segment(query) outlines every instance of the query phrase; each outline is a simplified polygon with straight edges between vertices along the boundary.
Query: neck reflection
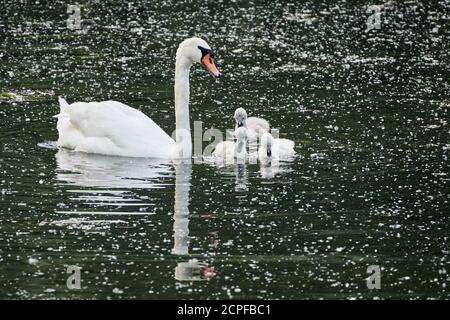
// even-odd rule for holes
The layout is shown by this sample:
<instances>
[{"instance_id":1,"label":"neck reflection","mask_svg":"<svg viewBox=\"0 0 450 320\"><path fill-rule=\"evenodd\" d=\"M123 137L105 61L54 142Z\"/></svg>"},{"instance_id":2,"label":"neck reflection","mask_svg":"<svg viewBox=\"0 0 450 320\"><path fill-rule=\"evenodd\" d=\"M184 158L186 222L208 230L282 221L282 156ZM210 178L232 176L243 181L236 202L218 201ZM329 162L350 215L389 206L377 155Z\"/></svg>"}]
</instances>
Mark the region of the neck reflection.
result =
<instances>
[{"instance_id":1,"label":"neck reflection","mask_svg":"<svg viewBox=\"0 0 450 320\"><path fill-rule=\"evenodd\" d=\"M183 256L189 255L189 197L191 185L192 167L191 159L187 160L174 160L175 172L175 195L174 214L173 218L174 244L172 251L173 254ZM215 276L214 267L205 262L201 262L194 258L184 262L178 262L176 267L174 278L179 281L198 281L207 280Z\"/></svg>"},{"instance_id":2,"label":"neck reflection","mask_svg":"<svg viewBox=\"0 0 450 320\"><path fill-rule=\"evenodd\" d=\"M174 234L174 245L172 253L176 255L189 255L189 196L191 184L192 164L190 160L179 160L174 162L175 170L176 174L175 179L175 189L174 220L173 228Z\"/></svg>"}]
</instances>

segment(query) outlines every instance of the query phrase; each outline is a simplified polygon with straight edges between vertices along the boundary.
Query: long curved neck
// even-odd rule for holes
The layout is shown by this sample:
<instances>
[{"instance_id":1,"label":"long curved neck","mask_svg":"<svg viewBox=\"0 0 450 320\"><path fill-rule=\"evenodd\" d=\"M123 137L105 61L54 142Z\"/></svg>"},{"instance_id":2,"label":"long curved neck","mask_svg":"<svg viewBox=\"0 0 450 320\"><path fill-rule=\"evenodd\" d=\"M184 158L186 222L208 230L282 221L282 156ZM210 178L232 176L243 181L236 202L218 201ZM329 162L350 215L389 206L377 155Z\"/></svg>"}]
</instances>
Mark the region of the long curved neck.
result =
<instances>
[{"instance_id":1,"label":"long curved neck","mask_svg":"<svg viewBox=\"0 0 450 320\"><path fill-rule=\"evenodd\" d=\"M176 123L176 128L175 139L176 143L175 158L190 158L192 154L192 144L189 117L189 97L190 93L189 82L189 74L192 63L182 56L177 56L175 71L175 101Z\"/></svg>"}]
</instances>

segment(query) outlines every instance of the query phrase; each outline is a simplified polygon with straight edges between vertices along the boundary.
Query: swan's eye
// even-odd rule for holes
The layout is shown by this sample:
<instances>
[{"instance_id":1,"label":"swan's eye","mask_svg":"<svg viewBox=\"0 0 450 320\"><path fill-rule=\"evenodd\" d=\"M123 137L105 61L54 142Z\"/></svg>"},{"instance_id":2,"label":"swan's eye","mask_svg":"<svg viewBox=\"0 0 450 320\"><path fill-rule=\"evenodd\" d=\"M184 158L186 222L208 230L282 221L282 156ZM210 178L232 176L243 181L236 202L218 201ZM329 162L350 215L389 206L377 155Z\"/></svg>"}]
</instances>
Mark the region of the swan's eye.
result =
<instances>
[{"instance_id":1,"label":"swan's eye","mask_svg":"<svg viewBox=\"0 0 450 320\"><path fill-rule=\"evenodd\" d=\"M207 55L210 51L209 49L204 48L200 46L197 47L200 49L202 56L202 58Z\"/></svg>"},{"instance_id":2,"label":"swan's eye","mask_svg":"<svg viewBox=\"0 0 450 320\"><path fill-rule=\"evenodd\" d=\"M207 49L200 46L197 47L200 49L200 50L202 54L202 58L208 54L210 55L210 57L214 59L215 56L211 49Z\"/></svg>"}]
</instances>

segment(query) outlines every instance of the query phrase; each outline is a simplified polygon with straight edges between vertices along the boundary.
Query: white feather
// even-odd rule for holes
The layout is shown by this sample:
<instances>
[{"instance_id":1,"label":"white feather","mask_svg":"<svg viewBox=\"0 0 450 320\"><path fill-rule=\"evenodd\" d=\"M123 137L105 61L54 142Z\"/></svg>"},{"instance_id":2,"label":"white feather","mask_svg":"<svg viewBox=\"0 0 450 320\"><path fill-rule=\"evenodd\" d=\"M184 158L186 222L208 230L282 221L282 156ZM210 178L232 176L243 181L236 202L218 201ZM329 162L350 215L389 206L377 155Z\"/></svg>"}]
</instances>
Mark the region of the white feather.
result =
<instances>
[{"instance_id":1,"label":"white feather","mask_svg":"<svg viewBox=\"0 0 450 320\"><path fill-rule=\"evenodd\" d=\"M263 136L261 135L270 130L270 126L268 121L262 118L254 117L247 117L247 113L245 109L241 108L237 108L235 111L234 117L236 124L236 129L241 126L243 126L248 129L247 134L250 141L256 143L257 138Z\"/></svg>"},{"instance_id":2,"label":"white feather","mask_svg":"<svg viewBox=\"0 0 450 320\"><path fill-rule=\"evenodd\" d=\"M114 101L92 102L77 102L69 105L64 98L59 97L60 113L54 117L58 119L57 127L59 134L58 145L67 148L82 152L131 157L146 157L170 159L175 158L190 158L192 154L192 145L189 121L189 74L191 66L195 63L200 63L203 56L201 50L210 49L208 45L203 39L193 37L184 41L179 45L176 56L175 81L176 142L151 119L143 113L122 103ZM221 75L211 62L208 70L216 77Z\"/></svg>"},{"instance_id":3,"label":"white feather","mask_svg":"<svg viewBox=\"0 0 450 320\"><path fill-rule=\"evenodd\" d=\"M268 131L262 135L261 140L260 146L258 150L258 156L261 162L268 162L272 160L285 160L295 155L295 151L294 148L295 144L292 140L286 139L274 139L272 135Z\"/></svg>"},{"instance_id":4,"label":"white feather","mask_svg":"<svg viewBox=\"0 0 450 320\"><path fill-rule=\"evenodd\" d=\"M88 103L78 102L67 106L60 100L61 111L58 121L57 127L59 134L59 146L82 152L134 157L170 158L172 150L176 142L148 117L141 112L124 104L114 101L92 102Z\"/></svg>"},{"instance_id":5,"label":"white feather","mask_svg":"<svg viewBox=\"0 0 450 320\"><path fill-rule=\"evenodd\" d=\"M215 149L212 155L217 158L226 160L228 162L232 162L236 159L240 161L245 159L247 152L246 148L247 146L247 129L244 127L239 127L235 131L236 142L232 141L224 141L217 144Z\"/></svg>"}]
</instances>

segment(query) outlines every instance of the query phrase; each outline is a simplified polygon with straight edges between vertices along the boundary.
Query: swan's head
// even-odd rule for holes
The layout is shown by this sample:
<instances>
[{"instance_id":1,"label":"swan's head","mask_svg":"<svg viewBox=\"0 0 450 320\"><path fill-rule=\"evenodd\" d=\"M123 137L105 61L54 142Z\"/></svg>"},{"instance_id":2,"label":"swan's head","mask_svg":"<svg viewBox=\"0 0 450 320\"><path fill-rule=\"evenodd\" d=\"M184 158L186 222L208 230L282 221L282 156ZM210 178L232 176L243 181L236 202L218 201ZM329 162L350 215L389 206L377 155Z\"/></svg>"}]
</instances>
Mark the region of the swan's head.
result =
<instances>
[{"instance_id":1,"label":"swan's head","mask_svg":"<svg viewBox=\"0 0 450 320\"><path fill-rule=\"evenodd\" d=\"M246 127L247 114L244 108L239 108L235 110L234 118L236 122L238 128L241 127Z\"/></svg>"},{"instance_id":2,"label":"swan's head","mask_svg":"<svg viewBox=\"0 0 450 320\"><path fill-rule=\"evenodd\" d=\"M272 148L274 140L274 139L271 133L267 132L266 132L262 135L261 140L261 147L264 148L267 154L267 158L268 156L270 158L272 155Z\"/></svg>"},{"instance_id":3,"label":"swan's head","mask_svg":"<svg viewBox=\"0 0 450 320\"><path fill-rule=\"evenodd\" d=\"M215 65L214 54L212 50L208 44L201 38L194 37L184 40L179 46L177 52L177 60L184 60L191 64L198 63L202 63L212 76L216 78L220 77L220 73Z\"/></svg>"},{"instance_id":4,"label":"swan's head","mask_svg":"<svg viewBox=\"0 0 450 320\"><path fill-rule=\"evenodd\" d=\"M247 129L244 127L238 127L235 131L236 142L235 147L236 145L236 152L238 155L241 154L245 154L246 148L246 143L248 138L247 135Z\"/></svg>"}]
</instances>

